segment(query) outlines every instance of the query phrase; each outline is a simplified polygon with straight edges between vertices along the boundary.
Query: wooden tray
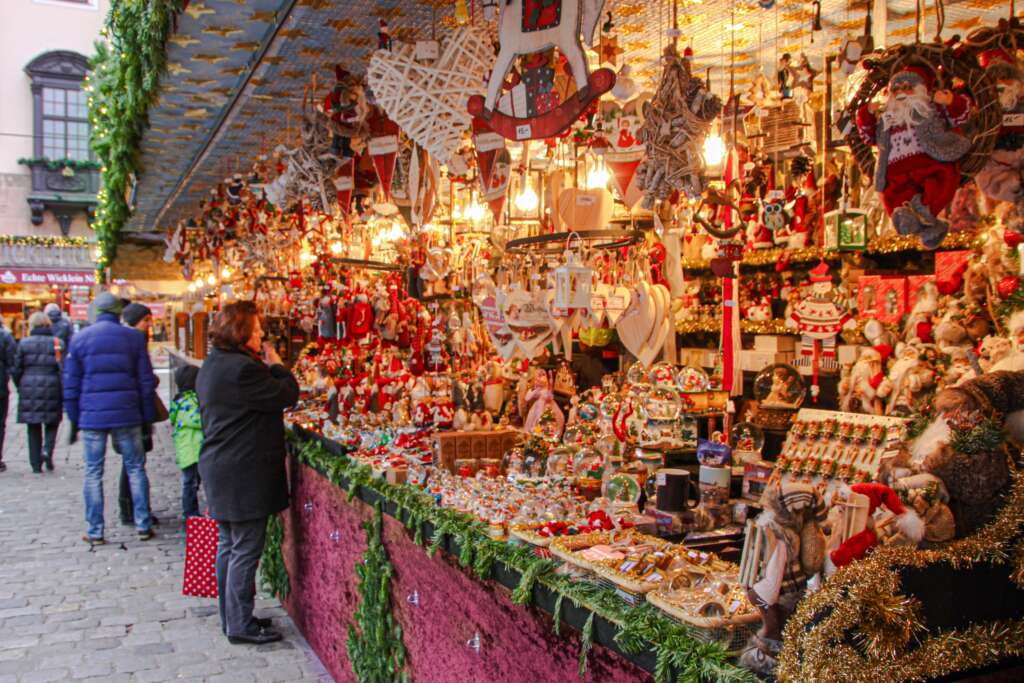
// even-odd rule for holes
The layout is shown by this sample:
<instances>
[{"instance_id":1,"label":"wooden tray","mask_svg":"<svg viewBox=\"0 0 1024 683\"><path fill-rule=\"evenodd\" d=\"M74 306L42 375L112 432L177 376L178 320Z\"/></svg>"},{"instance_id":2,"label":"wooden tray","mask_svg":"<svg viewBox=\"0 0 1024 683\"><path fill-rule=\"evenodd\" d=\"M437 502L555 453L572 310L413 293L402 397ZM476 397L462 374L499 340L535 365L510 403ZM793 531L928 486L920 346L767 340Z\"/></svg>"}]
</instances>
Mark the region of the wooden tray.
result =
<instances>
[{"instance_id":1,"label":"wooden tray","mask_svg":"<svg viewBox=\"0 0 1024 683\"><path fill-rule=\"evenodd\" d=\"M661 584L638 580L605 565L587 560L576 554L581 550L600 544L608 544L611 533L606 531L554 538L549 546L550 552L557 557L575 565L591 571L615 585L631 593L646 593ZM633 538L650 543L660 550L674 545L666 541L631 530L619 532L624 537Z\"/></svg>"}]
</instances>

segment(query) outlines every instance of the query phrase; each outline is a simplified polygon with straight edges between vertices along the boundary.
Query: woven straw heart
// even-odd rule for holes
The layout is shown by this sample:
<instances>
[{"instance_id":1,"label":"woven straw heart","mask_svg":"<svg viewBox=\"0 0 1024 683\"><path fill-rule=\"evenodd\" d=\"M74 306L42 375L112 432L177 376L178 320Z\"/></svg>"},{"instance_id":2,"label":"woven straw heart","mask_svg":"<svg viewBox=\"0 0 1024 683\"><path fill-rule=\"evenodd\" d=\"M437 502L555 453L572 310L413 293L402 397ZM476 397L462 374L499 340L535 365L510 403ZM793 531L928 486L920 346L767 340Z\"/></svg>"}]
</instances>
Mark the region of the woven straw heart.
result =
<instances>
[{"instance_id":1,"label":"woven straw heart","mask_svg":"<svg viewBox=\"0 0 1024 683\"><path fill-rule=\"evenodd\" d=\"M378 50L372 55L367 73L368 82L377 102L408 137L425 149L440 163L448 163L452 153L458 149L464 132L472 120L466 110L466 103L471 95L481 94L494 59L494 53L485 34L473 26L467 26L457 31L441 45L439 57L432 62L415 61L416 45L396 43L392 51Z\"/></svg>"}]
</instances>

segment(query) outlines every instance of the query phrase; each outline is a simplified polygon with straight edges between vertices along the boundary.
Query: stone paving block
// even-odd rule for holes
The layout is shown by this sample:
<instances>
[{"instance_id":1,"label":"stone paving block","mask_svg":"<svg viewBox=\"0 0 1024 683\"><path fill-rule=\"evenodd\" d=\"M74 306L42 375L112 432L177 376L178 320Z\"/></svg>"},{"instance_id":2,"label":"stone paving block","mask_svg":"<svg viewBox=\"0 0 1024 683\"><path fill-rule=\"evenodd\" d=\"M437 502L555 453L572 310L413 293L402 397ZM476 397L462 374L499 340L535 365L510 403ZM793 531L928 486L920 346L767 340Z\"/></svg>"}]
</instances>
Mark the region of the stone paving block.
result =
<instances>
[{"instance_id":1,"label":"stone paving block","mask_svg":"<svg viewBox=\"0 0 1024 683\"><path fill-rule=\"evenodd\" d=\"M160 642L141 645L134 648L133 650L136 655L156 655L173 653L175 650L174 646L170 643L166 642Z\"/></svg>"},{"instance_id":2,"label":"stone paving block","mask_svg":"<svg viewBox=\"0 0 1024 683\"><path fill-rule=\"evenodd\" d=\"M230 672L209 678L209 683L252 683L257 680L253 674L248 672Z\"/></svg>"},{"instance_id":3,"label":"stone paving block","mask_svg":"<svg viewBox=\"0 0 1024 683\"><path fill-rule=\"evenodd\" d=\"M49 683L55 681L62 681L68 678L70 674L68 669L60 668L54 669L43 669L22 675L20 679L21 683Z\"/></svg>"},{"instance_id":4,"label":"stone paving block","mask_svg":"<svg viewBox=\"0 0 1024 683\"><path fill-rule=\"evenodd\" d=\"M110 675L113 670L113 665L109 662L89 662L73 667L71 673L71 678L78 679Z\"/></svg>"},{"instance_id":5,"label":"stone paving block","mask_svg":"<svg viewBox=\"0 0 1024 683\"><path fill-rule=\"evenodd\" d=\"M59 631L43 634L40 640L40 645L51 645L57 643L64 643L81 641L84 637L84 632L80 630L74 631Z\"/></svg>"},{"instance_id":6,"label":"stone paving block","mask_svg":"<svg viewBox=\"0 0 1024 683\"><path fill-rule=\"evenodd\" d=\"M108 650L122 646L122 639L110 637L104 638L93 638L83 641L83 647L94 650Z\"/></svg>"},{"instance_id":7,"label":"stone paving block","mask_svg":"<svg viewBox=\"0 0 1024 683\"><path fill-rule=\"evenodd\" d=\"M40 641L40 636L16 636L12 638L6 638L0 640L0 650L16 649L21 648L27 648L35 646Z\"/></svg>"}]
</instances>

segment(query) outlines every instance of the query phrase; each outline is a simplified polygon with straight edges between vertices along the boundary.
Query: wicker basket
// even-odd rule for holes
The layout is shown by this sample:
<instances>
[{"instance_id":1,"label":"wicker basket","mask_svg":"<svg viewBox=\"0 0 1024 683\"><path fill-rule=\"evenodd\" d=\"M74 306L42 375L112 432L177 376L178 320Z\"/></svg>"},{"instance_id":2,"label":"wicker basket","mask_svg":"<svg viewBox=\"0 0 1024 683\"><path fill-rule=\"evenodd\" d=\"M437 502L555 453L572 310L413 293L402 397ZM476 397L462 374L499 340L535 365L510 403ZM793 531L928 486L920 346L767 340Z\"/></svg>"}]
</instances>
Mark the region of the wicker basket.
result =
<instances>
[{"instance_id":1,"label":"wicker basket","mask_svg":"<svg viewBox=\"0 0 1024 683\"><path fill-rule=\"evenodd\" d=\"M745 647L751 635L755 634L761 621L759 614L755 612L732 617L702 617L690 614L667 599L661 590L647 592L647 600L674 619L690 627L696 637L705 642L720 645L730 656L738 655Z\"/></svg>"}]
</instances>

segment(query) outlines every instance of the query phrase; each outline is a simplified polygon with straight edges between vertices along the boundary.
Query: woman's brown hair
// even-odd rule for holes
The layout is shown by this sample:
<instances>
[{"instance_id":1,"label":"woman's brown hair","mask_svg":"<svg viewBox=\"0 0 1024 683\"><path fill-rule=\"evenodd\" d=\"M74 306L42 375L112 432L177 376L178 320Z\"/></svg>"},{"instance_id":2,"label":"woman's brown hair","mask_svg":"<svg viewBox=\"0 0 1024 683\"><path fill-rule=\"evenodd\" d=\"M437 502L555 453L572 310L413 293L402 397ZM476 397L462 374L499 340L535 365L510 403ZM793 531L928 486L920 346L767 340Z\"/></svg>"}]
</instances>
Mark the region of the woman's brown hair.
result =
<instances>
[{"instance_id":1,"label":"woman's brown hair","mask_svg":"<svg viewBox=\"0 0 1024 683\"><path fill-rule=\"evenodd\" d=\"M216 316L210 330L210 335L213 346L222 349L231 350L243 348L250 338L259 312L255 302L244 300L225 305Z\"/></svg>"}]
</instances>

